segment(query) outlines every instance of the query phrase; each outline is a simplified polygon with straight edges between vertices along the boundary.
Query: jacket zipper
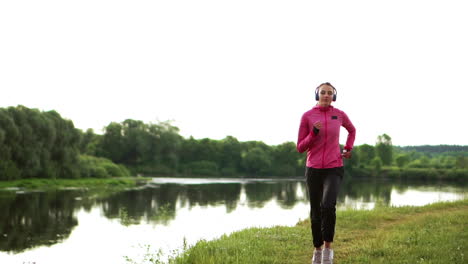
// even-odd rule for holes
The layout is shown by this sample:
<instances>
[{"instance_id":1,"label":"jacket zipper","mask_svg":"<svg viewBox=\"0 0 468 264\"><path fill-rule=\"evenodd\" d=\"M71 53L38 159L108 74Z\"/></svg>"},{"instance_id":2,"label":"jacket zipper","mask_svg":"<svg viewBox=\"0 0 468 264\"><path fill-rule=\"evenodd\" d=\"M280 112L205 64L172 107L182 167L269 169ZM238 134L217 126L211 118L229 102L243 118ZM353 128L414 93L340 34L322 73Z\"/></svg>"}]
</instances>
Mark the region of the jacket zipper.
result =
<instances>
[{"instance_id":1,"label":"jacket zipper","mask_svg":"<svg viewBox=\"0 0 468 264\"><path fill-rule=\"evenodd\" d=\"M325 120L325 136L324 134L325 139L324 146L323 146L322 163L322 168L324 168L324 162L325 154L327 139L327 117L326 112L324 112Z\"/></svg>"}]
</instances>

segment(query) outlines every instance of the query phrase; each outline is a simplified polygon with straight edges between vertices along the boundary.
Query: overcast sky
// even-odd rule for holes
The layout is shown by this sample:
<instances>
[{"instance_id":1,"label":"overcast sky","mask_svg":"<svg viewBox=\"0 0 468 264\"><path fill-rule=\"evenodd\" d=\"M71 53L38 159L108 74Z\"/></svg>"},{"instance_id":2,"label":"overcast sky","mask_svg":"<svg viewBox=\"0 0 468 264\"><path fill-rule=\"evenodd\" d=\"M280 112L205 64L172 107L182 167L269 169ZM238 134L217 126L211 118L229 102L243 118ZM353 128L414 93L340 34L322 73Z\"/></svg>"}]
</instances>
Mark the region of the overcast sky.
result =
<instances>
[{"instance_id":1,"label":"overcast sky","mask_svg":"<svg viewBox=\"0 0 468 264\"><path fill-rule=\"evenodd\" d=\"M394 145L450 144L468 145L467 117L468 73L468 2L448 0L344 1L276 1L272 0L200 1L134 1L102 0L58 1L43 0L39 1L0 1L0 107L21 105L46 111L53 109L82 129L92 128L98 133L111 122L121 122L129 118L146 122L172 120L184 137L221 139L230 134L241 141L256 140L272 145L296 140L300 119L303 113L315 105L314 89L319 84L328 80L338 89L338 98L334 106L346 112L357 128L356 144L374 144L378 135L385 133L391 136ZM346 135L342 129L342 144Z\"/></svg>"}]
</instances>

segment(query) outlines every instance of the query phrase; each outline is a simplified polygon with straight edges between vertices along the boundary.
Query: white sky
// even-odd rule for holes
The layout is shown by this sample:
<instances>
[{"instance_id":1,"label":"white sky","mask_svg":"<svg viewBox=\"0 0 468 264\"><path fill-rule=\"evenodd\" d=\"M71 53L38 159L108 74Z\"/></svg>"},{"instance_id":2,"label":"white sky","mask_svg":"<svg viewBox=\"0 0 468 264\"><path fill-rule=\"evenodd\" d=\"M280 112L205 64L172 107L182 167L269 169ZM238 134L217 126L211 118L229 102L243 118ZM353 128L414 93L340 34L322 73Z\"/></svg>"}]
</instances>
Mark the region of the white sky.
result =
<instances>
[{"instance_id":1,"label":"white sky","mask_svg":"<svg viewBox=\"0 0 468 264\"><path fill-rule=\"evenodd\" d=\"M181 135L187 137L221 139L230 134L241 141L258 140L273 145L296 140L301 115L315 104L313 92L318 84L329 80L338 90L338 99L334 106L345 111L358 129L355 144L374 144L378 135L386 133L392 137L394 145L449 144L468 145L466 98L468 94L468 2L461 0L327 1L223 0L203 1L192 0L184 1L61 0L23 1L0 1L0 107L21 105L46 111L54 109L81 129L93 128L97 132L113 121L120 122L128 118L150 122L170 120L181 129Z\"/></svg>"}]
</instances>

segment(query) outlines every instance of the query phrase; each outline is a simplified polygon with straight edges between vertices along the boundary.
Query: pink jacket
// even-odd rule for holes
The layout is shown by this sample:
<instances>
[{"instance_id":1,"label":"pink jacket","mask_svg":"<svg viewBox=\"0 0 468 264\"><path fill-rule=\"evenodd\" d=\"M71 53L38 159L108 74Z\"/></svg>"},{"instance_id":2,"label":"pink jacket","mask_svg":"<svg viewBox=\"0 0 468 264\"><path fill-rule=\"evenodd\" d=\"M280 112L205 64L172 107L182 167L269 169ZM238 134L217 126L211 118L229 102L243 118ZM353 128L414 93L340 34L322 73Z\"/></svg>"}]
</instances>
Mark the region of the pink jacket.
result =
<instances>
[{"instance_id":1,"label":"pink jacket","mask_svg":"<svg viewBox=\"0 0 468 264\"><path fill-rule=\"evenodd\" d=\"M348 135L345 147L348 151L352 149L354 143L356 131L355 127L344 112L332 106L326 107L315 106L310 110L304 113L301 119L298 136L297 146L297 150L302 153L307 150L307 167L311 167L320 169L325 168L343 167L343 162L340 149L339 142L340 126L345 127L348 132ZM313 131L313 124L320 120L322 123L322 127L317 135Z\"/></svg>"}]
</instances>

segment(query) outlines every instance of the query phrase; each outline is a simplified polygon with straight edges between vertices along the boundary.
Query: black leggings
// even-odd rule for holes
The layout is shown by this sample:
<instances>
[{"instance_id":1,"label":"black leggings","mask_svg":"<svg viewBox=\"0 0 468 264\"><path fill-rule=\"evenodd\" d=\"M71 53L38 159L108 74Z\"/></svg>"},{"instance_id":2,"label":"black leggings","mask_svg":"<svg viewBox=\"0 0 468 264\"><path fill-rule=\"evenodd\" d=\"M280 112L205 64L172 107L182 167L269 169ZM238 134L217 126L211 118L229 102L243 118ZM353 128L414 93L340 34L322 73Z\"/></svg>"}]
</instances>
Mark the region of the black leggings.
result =
<instances>
[{"instance_id":1,"label":"black leggings","mask_svg":"<svg viewBox=\"0 0 468 264\"><path fill-rule=\"evenodd\" d=\"M344 174L344 168L340 167L323 169L318 169L307 167L306 170L306 174L307 184L310 202L310 214L313 245L317 248L322 246L324 241L329 242L333 242L336 219L336 202L339 190L340 184Z\"/></svg>"}]
</instances>

